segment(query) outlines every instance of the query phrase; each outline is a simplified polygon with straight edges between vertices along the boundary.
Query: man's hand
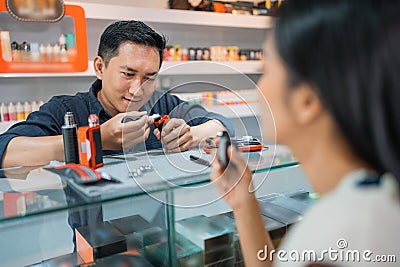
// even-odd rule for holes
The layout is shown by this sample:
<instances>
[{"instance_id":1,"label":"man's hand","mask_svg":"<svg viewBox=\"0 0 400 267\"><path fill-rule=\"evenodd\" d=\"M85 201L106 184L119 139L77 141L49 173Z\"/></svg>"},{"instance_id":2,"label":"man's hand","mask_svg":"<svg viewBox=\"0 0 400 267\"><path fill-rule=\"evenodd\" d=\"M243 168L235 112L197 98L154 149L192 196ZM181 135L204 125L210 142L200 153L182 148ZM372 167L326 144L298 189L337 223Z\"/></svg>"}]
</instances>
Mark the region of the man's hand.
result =
<instances>
[{"instance_id":1,"label":"man's hand","mask_svg":"<svg viewBox=\"0 0 400 267\"><path fill-rule=\"evenodd\" d=\"M188 125L186 123L183 119L171 118L169 122L162 128L161 135L157 127L154 131L154 135L163 143L165 149L169 152L179 152L188 150L193 144L193 135L191 131L191 127Z\"/></svg>"},{"instance_id":2,"label":"man's hand","mask_svg":"<svg viewBox=\"0 0 400 267\"><path fill-rule=\"evenodd\" d=\"M150 126L153 122L153 119L150 119L146 116L147 112L145 111L140 112L136 111L130 111L132 112L122 113L118 114L111 119L101 125L101 134L103 150L116 150L127 149L138 143L143 142L148 138L150 131ZM139 116L140 118L134 121L128 119L127 122L123 123L122 120L126 116Z\"/></svg>"}]
</instances>

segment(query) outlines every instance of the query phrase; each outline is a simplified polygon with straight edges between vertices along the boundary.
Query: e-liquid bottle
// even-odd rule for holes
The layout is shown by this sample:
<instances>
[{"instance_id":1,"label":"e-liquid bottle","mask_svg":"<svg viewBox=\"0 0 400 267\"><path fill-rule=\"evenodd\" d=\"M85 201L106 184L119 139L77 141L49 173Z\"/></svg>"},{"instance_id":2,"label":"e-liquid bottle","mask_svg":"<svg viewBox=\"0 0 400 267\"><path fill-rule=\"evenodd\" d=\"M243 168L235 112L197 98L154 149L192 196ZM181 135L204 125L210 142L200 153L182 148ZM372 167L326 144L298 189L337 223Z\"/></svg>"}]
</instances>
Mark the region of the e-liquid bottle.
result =
<instances>
[{"instance_id":1,"label":"e-liquid bottle","mask_svg":"<svg viewBox=\"0 0 400 267\"><path fill-rule=\"evenodd\" d=\"M31 61L30 60L30 44L28 42L24 41L21 45L22 55L22 61L27 62Z\"/></svg>"},{"instance_id":2,"label":"e-liquid bottle","mask_svg":"<svg viewBox=\"0 0 400 267\"><path fill-rule=\"evenodd\" d=\"M36 101L32 101L31 104L31 112L34 112L39 110L39 106L37 102Z\"/></svg>"},{"instance_id":3,"label":"e-liquid bottle","mask_svg":"<svg viewBox=\"0 0 400 267\"><path fill-rule=\"evenodd\" d=\"M77 131L77 126L75 122L74 116L72 112L67 112L64 117L64 124L62 127L62 131L64 147L65 163L74 163L79 164L79 152L78 148Z\"/></svg>"},{"instance_id":4,"label":"e-liquid bottle","mask_svg":"<svg viewBox=\"0 0 400 267\"><path fill-rule=\"evenodd\" d=\"M17 119L17 115L15 107L13 103L11 101L8 106L8 110L9 118L10 121L16 121Z\"/></svg>"},{"instance_id":5,"label":"e-liquid bottle","mask_svg":"<svg viewBox=\"0 0 400 267\"><path fill-rule=\"evenodd\" d=\"M10 35L9 31L0 31L0 45L2 49L2 56L4 61L12 62L12 53L11 48Z\"/></svg>"},{"instance_id":6,"label":"e-liquid bottle","mask_svg":"<svg viewBox=\"0 0 400 267\"><path fill-rule=\"evenodd\" d=\"M63 62L68 62L68 55L66 42L66 38L64 34L61 34L60 38L59 36L60 53L60 61Z\"/></svg>"},{"instance_id":7,"label":"e-liquid bottle","mask_svg":"<svg viewBox=\"0 0 400 267\"><path fill-rule=\"evenodd\" d=\"M46 62L51 62L53 57L53 46L52 48L51 44L47 44L45 51L46 51Z\"/></svg>"},{"instance_id":8,"label":"e-liquid bottle","mask_svg":"<svg viewBox=\"0 0 400 267\"><path fill-rule=\"evenodd\" d=\"M21 103L22 102L17 102L16 105L16 117L18 121L20 121L25 120L25 116L23 107Z\"/></svg>"},{"instance_id":9,"label":"e-liquid bottle","mask_svg":"<svg viewBox=\"0 0 400 267\"><path fill-rule=\"evenodd\" d=\"M32 107L30 103L27 101L25 101L23 106L24 112L24 119L26 120L29 115L32 111Z\"/></svg>"},{"instance_id":10,"label":"e-liquid bottle","mask_svg":"<svg viewBox=\"0 0 400 267\"><path fill-rule=\"evenodd\" d=\"M76 45L75 34L71 33L67 34L65 34L66 40L66 47L68 55L68 60L69 62L73 62L77 60L77 54L78 56Z\"/></svg>"},{"instance_id":11,"label":"e-liquid bottle","mask_svg":"<svg viewBox=\"0 0 400 267\"><path fill-rule=\"evenodd\" d=\"M19 44L17 42L13 41L11 44L12 61L17 62L21 61L20 58Z\"/></svg>"},{"instance_id":12,"label":"e-liquid bottle","mask_svg":"<svg viewBox=\"0 0 400 267\"><path fill-rule=\"evenodd\" d=\"M1 103L0 106L0 121L9 121L9 117L8 110L7 106L3 103Z\"/></svg>"},{"instance_id":13,"label":"e-liquid bottle","mask_svg":"<svg viewBox=\"0 0 400 267\"><path fill-rule=\"evenodd\" d=\"M191 60L196 60L196 49L194 48L188 48L188 59Z\"/></svg>"},{"instance_id":14,"label":"e-liquid bottle","mask_svg":"<svg viewBox=\"0 0 400 267\"><path fill-rule=\"evenodd\" d=\"M35 42L34 42L30 44L30 52L31 50L30 56L30 60L33 62L39 62L40 60L40 50L39 43Z\"/></svg>"},{"instance_id":15,"label":"e-liquid bottle","mask_svg":"<svg viewBox=\"0 0 400 267\"><path fill-rule=\"evenodd\" d=\"M46 62L47 60L47 54L46 47L42 42L39 47L39 56L40 60L38 61L42 62Z\"/></svg>"}]
</instances>

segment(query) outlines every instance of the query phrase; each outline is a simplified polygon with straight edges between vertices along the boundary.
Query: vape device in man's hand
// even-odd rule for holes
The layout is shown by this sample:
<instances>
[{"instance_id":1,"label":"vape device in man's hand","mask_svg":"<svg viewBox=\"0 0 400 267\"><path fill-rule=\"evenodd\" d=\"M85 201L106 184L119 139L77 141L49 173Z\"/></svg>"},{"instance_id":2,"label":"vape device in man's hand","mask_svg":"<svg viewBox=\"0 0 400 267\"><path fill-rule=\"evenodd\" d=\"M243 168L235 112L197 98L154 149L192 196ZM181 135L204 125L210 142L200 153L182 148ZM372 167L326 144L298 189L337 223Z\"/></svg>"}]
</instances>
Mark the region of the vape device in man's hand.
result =
<instances>
[{"instance_id":1,"label":"vape device in man's hand","mask_svg":"<svg viewBox=\"0 0 400 267\"><path fill-rule=\"evenodd\" d=\"M67 164L70 163L74 163L78 164L79 162L79 152L77 140L77 126L75 122L74 116L72 112L67 112L64 117L64 124L62 127L62 132L64 148L65 163Z\"/></svg>"},{"instance_id":2,"label":"vape device in man's hand","mask_svg":"<svg viewBox=\"0 0 400 267\"><path fill-rule=\"evenodd\" d=\"M162 128L163 126L170 121L170 119L169 115L163 114L162 115L158 114L154 114L148 117L154 119L154 123L155 127L160 131L161 134Z\"/></svg>"}]
</instances>

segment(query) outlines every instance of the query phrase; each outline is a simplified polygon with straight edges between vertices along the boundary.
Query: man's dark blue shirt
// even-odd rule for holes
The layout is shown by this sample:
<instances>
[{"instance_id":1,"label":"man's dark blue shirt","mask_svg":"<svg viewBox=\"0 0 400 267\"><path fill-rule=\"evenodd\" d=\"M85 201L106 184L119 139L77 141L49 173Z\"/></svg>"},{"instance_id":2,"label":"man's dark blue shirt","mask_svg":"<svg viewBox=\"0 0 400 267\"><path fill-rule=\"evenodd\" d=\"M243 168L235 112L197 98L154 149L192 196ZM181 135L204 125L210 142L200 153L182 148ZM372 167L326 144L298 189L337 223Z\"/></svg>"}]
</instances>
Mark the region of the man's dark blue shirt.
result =
<instances>
[{"instance_id":1,"label":"man's dark blue shirt","mask_svg":"<svg viewBox=\"0 0 400 267\"><path fill-rule=\"evenodd\" d=\"M99 118L101 124L112 118L112 117L103 107L96 97L101 88L101 80L96 80L92 85L89 91L84 93L78 93L74 96L64 95L52 97L49 101L42 106L39 111L31 113L28 117L26 121L20 122L14 125L6 132L0 135L0 166L2 166L2 160L6 149L11 139L20 136L27 136L32 137L61 135L64 122L64 116L66 112L73 112L76 123L80 126L84 126L88 125L88 116L95 113ZM233 137L234 131L232 124L224 117L218 114L207 112L203 107L196 105L192 106L175 96L166 93L162 91L155 91L151 99L139 110L147 110L148 114L169 114L171 118L179 118L184 119L189 126L199 125L209 120L216 119L222 123ZM152 149L161 148L163 144L153 135L154 125L151 125L150 134L145 143L147 149ZM123 151L115 151L105 150L103 154L113 154L122 153Z\"/></svg>"}]
</instances>

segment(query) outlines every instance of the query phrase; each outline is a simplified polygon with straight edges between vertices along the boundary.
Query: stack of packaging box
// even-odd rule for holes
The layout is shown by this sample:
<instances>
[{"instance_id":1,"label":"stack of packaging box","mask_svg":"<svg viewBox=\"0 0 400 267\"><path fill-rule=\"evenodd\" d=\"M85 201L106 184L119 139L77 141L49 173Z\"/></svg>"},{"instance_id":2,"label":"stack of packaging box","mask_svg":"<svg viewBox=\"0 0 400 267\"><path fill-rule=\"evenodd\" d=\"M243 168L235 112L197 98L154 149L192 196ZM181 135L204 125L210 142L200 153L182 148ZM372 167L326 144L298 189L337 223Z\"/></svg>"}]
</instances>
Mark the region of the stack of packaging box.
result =
<instances>
[{"instance_id":1,"label":"stack of packaging box","mask_svg":"<svg viewBox=\"0 0 400 267\"><path fill-rule=\"evenodd\" d=\"M109 266L113 263L136 263L140 266L168 266L170 260L169 255L171 237L166 230L150 223L138 214L127 217L87 226L75 228L77 252L48 260L33 266L57 266L61 263L69 263L73 266ZM202 215L183 219L176 222L176 232L174 237L175 249L171 254L176 255L178 266L192 267L203 266L209 267L216 266L244 266L238 235L236 229L233 212L229 212L209 217ZM280 194L272 194L258 198L266 227L276 248L291 225L301 220L304 213L315 200L314 196L303 190Z\"/></svg>"},{"instance_id":2,"label":"stack of packaging box","mask_svg":"<svg viewBox=\"0 0 400 267\"><path fill-rule=\"evenodd\" d=\"M203 255L202 249L186 238L178 233L175 233L175 251L171 253L176 256L177 266L184 267L193 267L204 266ZM167 234L166 230L161 232L155 233L146 237L145 244L145 257L155 266L170 266L168 261L169 257L168 255L170 248L168 242Z\"/></svg>"},{"instance_id":3,"label":"stack of packaging box","mask_svg":"<svg viewBox=\"0 0 400 267\"><path fill-rule=\"evenodd\" d=\"M115 228L125 237L127 245L127 250L129 251L136 250L140 255L144 255L144 245L146 237L163 231L161 228L150 223L139 215L135 215L112 220L110 221L111 225Z\"/></svg>"},{"instance_id":4,"label":"stack of packaging box","mask_svg":"<svg viewBox=\"0 0 400 267\"><path fill-rule=\"evenodd\" d=\"M227 213L221 214L210 217L213 222L222 226L231 228L234 233L234 240L232 249L233 249L235 260L235 262L233 266L237 267L244 266L243 258L242 256L241 249L233 215L233 212L229 212ZM274 243L274 241L278 241L283 237L286 232L286 225L275 220L264 216L263 218L264 220L265 226L268 230Z\"/></svg>"},{"instance_id":5,"label":"stack of packaging box","mask_svg":"<svg viewBox=\"0 0 400 267\"><path fill-rule=\"evenodd\" d=\"M204 266L210 267L213 266L233 266L235 261L233 249L234 245L234 231L230 225L220 225L210 218L203 215L191 217L176 222L176 231L185 237L203 250L204 256Z\"/></svg>"},{"instance_id":6,"label":"stack of packaging box","mask_svg":"<svg viewBox=\"0 0 400 267\"><path fill-rule=\"evenodd\" d=\"M271 194L258 199L262 210L265 227L268 230L275 247L279 246L281 240L284 236L291 225L301 220L304 213L315 200L307 191L300 190L281 194ZM234 233L234 240L232 249L234 253L235 261L234 267L244 266L239 240L234 219L233 212L229 212L227 213L221 214L210 217L212 222L221 226L222 227L230 228Z\"/></svg>"}]
</instances>

